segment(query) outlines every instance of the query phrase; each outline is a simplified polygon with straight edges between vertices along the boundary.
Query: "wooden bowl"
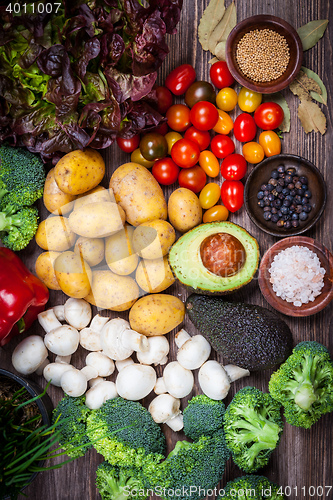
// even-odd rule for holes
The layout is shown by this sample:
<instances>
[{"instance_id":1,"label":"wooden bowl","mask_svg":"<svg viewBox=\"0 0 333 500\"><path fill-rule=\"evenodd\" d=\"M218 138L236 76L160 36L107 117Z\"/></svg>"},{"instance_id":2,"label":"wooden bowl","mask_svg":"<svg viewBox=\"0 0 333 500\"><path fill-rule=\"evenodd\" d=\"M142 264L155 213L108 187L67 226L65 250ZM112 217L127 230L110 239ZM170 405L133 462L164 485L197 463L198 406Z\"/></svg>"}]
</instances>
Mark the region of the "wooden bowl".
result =
<instances>
[{"instance_id":1,"label":"wooden bowl","mask_svg":"<svg viewBox=\"0 0 333 500\"><path fill-rule=\"evenodd\" d=\"M296 317L303 317L315 314L325 308L333 300L333 256L325 246L313 239L303 236L297 236L281 240L274 244L264 255L260 263L258 280L260 289L264 297L271 306L278 311L286 315ZM314 301L298 307L278 297L274 291L270 282L270 275L269 271L272 262L276 254L283 250L295 245L308 247L312 252L316 253L322 266L326 272L324 276L324 286L320 295L316 297Z\"/></svg>"},{"instance_id":2,"label":"wooden bowl","mask_svg":"<svg viewBox=\"0 0 333 500\"><path fill-rule=\"evenodd\" d=\"M303 55L302 43L295 29L283 19L269 15L258 15L247 18L236 25L229 35L226 44L226 59L229 69L235 80L243 86L251 90L262 93L273 93L281 90L287 87L295 78L301 67ZM288 44L290 53L290 58L289 63L284 73L278 78L269 82L256 82L245 75L241 70L236 59L236 50L239 42L245 34L256 29L270 29L284 36Z\"/></svg>"},{"instance_id":3,"label":"wooden bowl","mask_svg":"<svg viewBox=\"0 0 333 500\"><path fill-rule=\"evenodd\" d=\"M252 222L265 232L277 237L286 237L298 235L304 233L314 226L321 216L325 208L327 196L326 184L320 171L308 160L297 155L285 154L280 154L265 159L252 170L245 184L244 196L245 208ZM279 228L276 223L270 221L266 221L263 216L264 212L262 208L258 206L257 194L260 189L260 186L269 180L271 171L282 164L287 168L291 167L295 168L298 176L305 175L308 179L308 184L312 194L310 201L312 208L307 221L300 221L299 227L287 229L283 227Z\"/></svg>"}]
</instances>

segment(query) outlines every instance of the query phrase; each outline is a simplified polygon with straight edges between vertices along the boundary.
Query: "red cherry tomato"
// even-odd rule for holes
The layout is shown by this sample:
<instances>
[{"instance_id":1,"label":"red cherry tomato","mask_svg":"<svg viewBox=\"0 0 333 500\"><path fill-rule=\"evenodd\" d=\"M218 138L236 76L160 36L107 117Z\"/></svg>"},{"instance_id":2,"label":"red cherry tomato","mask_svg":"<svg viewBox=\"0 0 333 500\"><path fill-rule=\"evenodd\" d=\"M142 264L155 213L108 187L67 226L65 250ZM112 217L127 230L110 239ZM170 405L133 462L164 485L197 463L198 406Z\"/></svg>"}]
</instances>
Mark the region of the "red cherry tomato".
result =
<instances>
[{"instance_id":1,"label":"red cherry tomato","mask_svg":"<svg viewBox=\"0 0 333 500\"><path fill-rule=\"evenodd\" d=\"M177 141L172 147L171 152L171 156L174 162L179 166L183 168L189 168L194 166L197 162L201 153L197 144L187 139L184 138Z\"/></svg>"},{"instance_id":2,"label":"red cherry tomato","mask_svg":"<svg viewBox=\"0 0 333 500\"><path fill-rule=\"evenodd\" d=\"M219 89L226 87L230 87L235 81L229 70L226 61L218 61L211 66L210 71L210 77L213 84Z\"/></svg>"},{"instance_id":3,"label":"red cherry tomato","mask_svg":"<svg viewBox=\"0 0 333 500\"><path fill-rule=\"evenodd\" d=\"M152 169L152 173L155 178L160 184L165 185L170 185L176 182L178 178L179 173L180 169L171 158L166 157L155 162Z\"/></svg>"},{"instance_id":4,"label":"red cherry tomato","mask_svg":"<svg viewBox=\"0 0 333 500\"><path fill-rule=\"evenodd\" d=\"M168 126L173 130L180 132L184 131L191 125L190 118L190 109L186 105L182 104L173 104L168 110L166 114Z\"/></svg>"},{"instance_id":5,"label":"red cherry tomato","mask_svg":"<svg viewBox=\"0 0 333 500\"><path fill-rule=\"evenodd\" d=\"M190 119L192 123L197 129L207 131L212 129L216 124L219 118L219 114L217 108L211 103L207 101L202 101L195 103L190 112Z\"/></svg>"},{"instance_id":6,"label":"red cherry tomato","mask_svg":"<svg viewBox=\"0 0 333 500\"><path fill-rule=\"evenodd\" d=\"M234 135L237 140L241 142L248 142L253 140L256 134L257 128L255 122L253 118L250 114L246 113L241 113L236 119L234 123Z\"/></svg>"},{"instance_id":7,"label":"red cherry tomato","mask_svg":"<svg viewBox=\"0 0 333 500\"><path fill-rule=\"evenodd\" d=\"M247 170L247 163L243 155L237 154L231 154L224 159L221 165L221 173L223 178L227 180L238 180L242 179L245 175Z\"/></svg>"},{"instance_id":8,"label":"red cherry tomato","mask_svg":"<svg viewBox=\"0 0 333 500\"><path fill-rule=\"evenodd\" d=\"M225 180L222 185L221 190L221 198L224 205L230 212L235 212L242 207L244 199L243 200L244 190L244 186L241 181L237 180Z\"/></svg>"},{"instance_id":9,"label":"red cherry tomato","mask_svg":"<svg viewBox=\"0 0 333 500\"><path fill-rule=\"evenodd\" d=\"M169 129L167 122L163 122L162 124L152 130L154 132L156 132L164 136L168 133Z\"/></svg>"},{"instance_id":10,"label":"red cherry tomato","mask_svg":"<svg viewBox=\"0 0 333 500\"><path fill-rule=\"evenodd\" d=\"M127 153L131 153L136 149L138 148L140 141L140 137L137 133L137 135L135 135L130 138L125 138L117 137L116 141L118 145L121 150Z\"/></svg>"},{"instance_id":11,"label":"red cherry tomato","mask_svg":"<svg viewBox=\"0 0 333 500\"><path fill-rule=\"evenodd\" d=\"M164 115L169 108L172 104L173 100L172 95L169 89L163 86L159 86L154 90L156 91L157 101L157 108L160 113Z\"/></svg>"},{"instance_id":12,"label":"red cherry tomato","mask_svg":"<svg viewBox=\"0 0 333 500\"><path fill-rule=\"evenodd\" d=\"M260 105L255 111L254 116L254 120L258 127L264 130L272 130L280 126L284 118L284 112L281 106L274 102L265 102Z\"/></svg>"},{"instance_id":13,"label":"red cherry tomato","mask_svg":"<svg viewBox=\"0 0 333 500\"><path fill-rule=\"evenodd\" d=\"M235 149L235 145L231 138L225 135L215 135L212 140L211 143L211 149L215 156L219 158L224 158L233 153Z\"/></svg>"},{"instance_id":14,"label":"red cherry tomato","mask_svg":"<svg viewBox=\"0 0 333 500\"><path fill-rule=\"evenodd\" d=\"M210 143L210 132L206 131L199 130L193 126L191 126L191 127L187 129L183 137L194 142L199 146L200 151L207 149Z\"/></svg>"},{"instance_id":15,"label":"red cherry tomato","mask_svg":"<svg viewBox=\"0 0 333 500\"><path fill-rule=\"evenodd\" d=\"M189 64L182 64L171 71L165 80L165 85L173 94L178 96L184 94L186 91L195 80L196 76L196 73L193 67Z\"/></svg>"},{"instance_id":16,"label":"red cherry tomato","mask_svg":"<svg viewBox=\"0 0 333 500\"><path fill-rule=\"evenodd\" d=\"M195 193L201 192L206 183L206 175L200 166L196 165L196 166L186 169L181 170L179 174L178 180L180 187L183 187L189 189Z\"/></svg>"}]
</instances>

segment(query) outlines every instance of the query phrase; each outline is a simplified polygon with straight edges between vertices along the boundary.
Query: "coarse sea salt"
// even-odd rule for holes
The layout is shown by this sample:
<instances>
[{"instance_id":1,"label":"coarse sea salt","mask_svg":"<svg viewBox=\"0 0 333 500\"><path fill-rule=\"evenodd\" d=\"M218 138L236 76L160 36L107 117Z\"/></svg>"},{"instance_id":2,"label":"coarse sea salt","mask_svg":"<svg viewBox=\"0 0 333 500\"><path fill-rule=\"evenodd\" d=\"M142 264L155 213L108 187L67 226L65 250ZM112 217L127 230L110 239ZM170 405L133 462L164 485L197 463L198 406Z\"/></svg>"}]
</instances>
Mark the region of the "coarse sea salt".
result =
<instances>
[{"instance_id":1,"label":"coarse sea salt","mask_svg":"<svg viewBox=\"0 0 333 500\"><path fill-rule=\"evenodd\" d=\"M323 268L317 255L306 247L295 245L279 252L275 256L269 269L270 279L273 289L277 296L288 302L292 302L294 306L299 307L304 304L314 301L316 297L320 294L324 284L325 269Z\"/></svg>"}]
</instances>

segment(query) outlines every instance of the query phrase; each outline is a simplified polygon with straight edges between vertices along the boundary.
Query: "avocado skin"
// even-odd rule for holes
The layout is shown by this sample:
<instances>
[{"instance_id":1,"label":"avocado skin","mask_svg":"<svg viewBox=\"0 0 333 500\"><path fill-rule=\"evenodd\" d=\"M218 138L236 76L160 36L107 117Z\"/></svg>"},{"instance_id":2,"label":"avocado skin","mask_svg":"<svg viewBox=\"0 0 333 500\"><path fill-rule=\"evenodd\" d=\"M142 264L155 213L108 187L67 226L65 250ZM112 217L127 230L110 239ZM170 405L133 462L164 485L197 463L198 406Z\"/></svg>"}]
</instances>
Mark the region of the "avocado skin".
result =
<instances>
[{"instance_id":1,"label":"avocado skin","mask_svg":"<svg viewBox=\"0 0 333 500\"><path fill-rule=\"evenodd\" d=\"M251 371L263 370L272 368L286 360L291 353L293 341L291 331L285 322L280 319L277 315L265 308L255 305L236 302L228 302L219 297L191 294L186 301L186 309L190 319L195 326L217 352L228 359L231 363Z\"/></svg>"}]
</instances>

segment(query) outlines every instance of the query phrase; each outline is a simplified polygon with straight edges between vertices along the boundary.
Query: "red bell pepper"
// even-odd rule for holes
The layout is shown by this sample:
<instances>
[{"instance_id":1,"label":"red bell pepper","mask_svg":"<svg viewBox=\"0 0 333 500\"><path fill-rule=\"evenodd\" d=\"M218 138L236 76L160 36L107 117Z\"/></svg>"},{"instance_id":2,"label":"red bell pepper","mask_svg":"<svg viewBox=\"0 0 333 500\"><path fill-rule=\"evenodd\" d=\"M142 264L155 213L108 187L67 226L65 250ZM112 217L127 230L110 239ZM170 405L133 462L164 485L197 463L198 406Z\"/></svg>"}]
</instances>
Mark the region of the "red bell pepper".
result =
<instances>
[{"instance_id":1,"label":"red bell pepper","mask_svg":"<svg viewBox=\"0 0 333 500\"><path fill-rule=\"evenodd\" d=\"M14 336L26 331L36 319L38 314L44 310L49 297L49 292L47 287L35 276L29 271L18 256L12 251L1 246L0 251L0 346L4 345Z\"/></svg>"}]
</instances>

